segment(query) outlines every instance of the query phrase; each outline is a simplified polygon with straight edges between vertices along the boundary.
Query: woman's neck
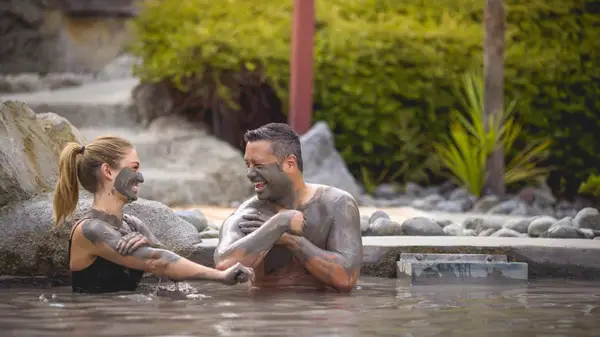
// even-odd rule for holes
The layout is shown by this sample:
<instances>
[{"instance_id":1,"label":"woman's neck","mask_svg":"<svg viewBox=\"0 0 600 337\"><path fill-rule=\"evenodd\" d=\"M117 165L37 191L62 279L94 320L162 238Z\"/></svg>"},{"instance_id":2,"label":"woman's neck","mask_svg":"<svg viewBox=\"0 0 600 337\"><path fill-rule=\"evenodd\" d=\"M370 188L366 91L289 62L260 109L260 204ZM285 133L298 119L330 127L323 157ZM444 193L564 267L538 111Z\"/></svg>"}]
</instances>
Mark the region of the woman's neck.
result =
<instances>
[{"instance_id":1,"label":"woman's neck","mask_svg":"<svg viewBox=\"0 0 600 337\"><path fill-rule=\"evenodd\" d=\"M92 208L98 211L100 211L116 217L121 220L123 216L123 210L124 202L119 200L115 200L115 196L99 195L95 195L93 204Z\"/></svg>"}]
</instances>

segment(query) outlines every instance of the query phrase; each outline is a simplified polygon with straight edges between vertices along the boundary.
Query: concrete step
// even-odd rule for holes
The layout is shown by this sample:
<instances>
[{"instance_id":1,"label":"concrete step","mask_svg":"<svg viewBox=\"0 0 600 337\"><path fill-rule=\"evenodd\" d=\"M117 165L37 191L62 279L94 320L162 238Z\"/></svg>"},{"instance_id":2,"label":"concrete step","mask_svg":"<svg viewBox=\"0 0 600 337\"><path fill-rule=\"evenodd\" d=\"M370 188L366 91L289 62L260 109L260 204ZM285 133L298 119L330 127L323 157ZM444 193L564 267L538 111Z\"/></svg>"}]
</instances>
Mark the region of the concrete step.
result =
<instances>
[{"instance_id":1,"label":"concrete step","mask_svg":"<svg viewBox=\"0 0 600 337\"><path fill-rule=\"evenodd\" d=\"M508 262L506 255L466 254L420 254L402 253L397 264L397 278L410 281L411 285L461 284L503 284L528 281L528 264L523 262Z\"/></svg>"},{"instance_id":2,"label":"concrete step","mask_svg":"<svg viewBox=\"0 0 600 337\"><path fill-rule=\"evenodd\" d=\"M193 205L198 203L199 199L206 203L216 205L227 205L231 202L227 200L231 194L226 191L219 185L219 181L212 176L201 171L186 171L143 167L142 172L146 181L140 186L139 195L142 198L159 201L167 205Z\"/></svg>"},{"instance_id":3,"label":"concrete step","mask_svg":"<svg viewBox=\"0 0 600 337\"><path fill-rule=\"evenodd\" d=\"M96 137L110 135L119 136L134 142L135 138L142 132L142 128L130 127L84 127L79 129L80 133L90 142Z\"/></svg>"},{"instance_id":4,"label":"concrete step","mask_svg":"<svg viewBox=\"0 0 600 337\"><path fill-rule=\"evenodd\" d=\"M138 127L87 127L79 129L80 133L90 141L99 136L108 135L113 135L122 137L132 142L142 162L142 166L150 168L169 168L169 170L176 170L181 168L181 163L185 161L182 154L186 155L190 155L186 148L193 145L198 145L197 138L201 136L201 131L197 131L191 136L185 130L173 129L167 129L159 131L152 131ZM197 153L192 154L201 158L204 154L202 151ZM212 139L207 138L207 143Z\"/></svg>"},{"instance_id":5,"label":"concrete step","mask_svg":"<svg viewBox=\"0 0 600 337\"><path fill-rule=\"evenodd\" d=\"M137 116L131 95L132 91L139 82L137 78L127 78L103 82L89 83L78 87L14 94L1 95L0 100L12 100L24 102L36 113L53 112L68 119L76 128L93 127L134 127L137 123Z\"/></svg>"}]
</instances>

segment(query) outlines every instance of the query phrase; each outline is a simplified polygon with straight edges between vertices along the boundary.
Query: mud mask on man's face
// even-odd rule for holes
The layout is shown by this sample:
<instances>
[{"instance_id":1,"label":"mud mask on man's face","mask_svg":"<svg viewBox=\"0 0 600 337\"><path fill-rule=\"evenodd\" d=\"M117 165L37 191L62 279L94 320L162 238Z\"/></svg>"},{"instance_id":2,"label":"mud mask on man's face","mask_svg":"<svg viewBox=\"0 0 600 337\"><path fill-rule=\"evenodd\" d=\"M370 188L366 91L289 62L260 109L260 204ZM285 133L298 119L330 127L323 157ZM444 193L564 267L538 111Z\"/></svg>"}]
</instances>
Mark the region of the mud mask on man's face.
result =
<instances>
[{"instance_id":1,"label":"mud mask on man's face","mask_svg":"<svg viewBox=\"0 0 600 337\"><path fill-rule=\"evenodd\" d=\"M138 185L144 182L144 179L141 173L133 170L130 168L126 167L121 169L115 179L114 186L116 191L126 197L128 202L134 201L138 199Z\"/></svg>"},{"instance_id":2,"label":"mud mask on man's face","mask_svg":"<svg viewBox=\"0 0 600 337\"><path fill-rule=\"evenodd\" d=\"M250 180L255 186L255 191L259 199L275 201L288 197L292 192L292 182L287 174L283 170L279 163L271 163L263 165L259 168L254 167L249 169L248 175L247 175Z\"/></svg>"}]
</instances>

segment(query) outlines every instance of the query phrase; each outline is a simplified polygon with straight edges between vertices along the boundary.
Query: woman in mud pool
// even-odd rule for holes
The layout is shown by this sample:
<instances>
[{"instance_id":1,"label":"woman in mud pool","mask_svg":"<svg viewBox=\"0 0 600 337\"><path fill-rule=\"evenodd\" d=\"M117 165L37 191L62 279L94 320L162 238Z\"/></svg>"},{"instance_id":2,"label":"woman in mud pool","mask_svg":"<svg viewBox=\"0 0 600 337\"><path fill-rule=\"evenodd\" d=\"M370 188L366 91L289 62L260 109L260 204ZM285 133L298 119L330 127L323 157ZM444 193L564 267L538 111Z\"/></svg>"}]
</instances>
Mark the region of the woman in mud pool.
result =
<instances>
[{"instance_id":1,"label":"woman in mud pool","mask_svg":"<svg viewBox=\"0 0 600 337\"><path fill-rule=\"evenodd\" d=\"M84 146L74 143L68 143L62 151L59 161L59 177L54 195L53 208L55 226L63 225L75 212L79 195L78 184L94 195L94 202L91 210L73 224L69 238L68 259L72 273L72 288L73 292L98 293L125 291L135 291L145 271L176 281L193 280L210 280L229 285L248 281L253 275L253 271L238 263L227 270L221 271L194 263L164 248L144 223L134 216L123 214L123 206L138 199L138 187L144 182L140 167L140 160L136 151L130 142L120 137L103 136Z\"/></svg>"}]
</instances>

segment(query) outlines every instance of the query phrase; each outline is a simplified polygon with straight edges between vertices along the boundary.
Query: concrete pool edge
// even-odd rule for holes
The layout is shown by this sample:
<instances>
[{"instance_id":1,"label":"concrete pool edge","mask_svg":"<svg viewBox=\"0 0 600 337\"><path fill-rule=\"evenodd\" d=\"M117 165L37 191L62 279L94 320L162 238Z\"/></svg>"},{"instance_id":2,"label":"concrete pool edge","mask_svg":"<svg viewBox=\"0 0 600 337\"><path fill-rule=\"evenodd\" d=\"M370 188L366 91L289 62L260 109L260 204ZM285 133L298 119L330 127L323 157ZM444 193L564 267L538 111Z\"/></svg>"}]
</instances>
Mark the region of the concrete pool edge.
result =
<instances>
[{"instance_id":1,"label":"concrete pool edge","mask_svg":"<svg viewBox=\"0 0 600 337\"><path fill-rule=\"evenodd\" d=\"M518 238L490 237L402 236L363 237L364 256L361 275L396 278L396 264L401 253L492 254L505 254L511 262L524 262L529 264L529 278L549 278L554 277L574 279L600 280L600 240L572 239ZM206 239L199 246L199 251L189 258L198 262L213 266L212 256L218 239Z\"/></svg>"},{"instance_id":2,"label":"concrete pool edge","mask_svg":"<svg viewBox=\"0 0 600 337\"><path fill-rule=\"evenodd\" d=\"M492 254L507 255L509 262L525 262L529 266L529 279L555 277L559 278L580 279L600 279L600 242L592 240L576 239L507 238L499 237L405 237L367 237L363 238L364 253L362 274L367 276L396 277L396 263L401 253L433 253L456 254Z\"/></svg>"},{"instance_id":3,"label":"concrete pool edge","mask_svg":"<svg viewBox=\"0 0 600 337\"><path fill-rule=\"evenodd\" d=\"M529 269L529 279L542 278L562 278L588 280L600 280L600 240L572 239L518 238L489 237L409 236L383 236L379 237L363 237L364 256L361 275L368 276L396 278L396 264L401 253L487 254L499 254L506 255L511 262L527 262ZM70 281L63 279L55 279L40 277L0 276L0 285L6 286L17 285L66 285ZM204 239L201 243L195 246L195 252L186 258L214 268L213 255L218 239Z\"/></svg>"}]
</instances>

